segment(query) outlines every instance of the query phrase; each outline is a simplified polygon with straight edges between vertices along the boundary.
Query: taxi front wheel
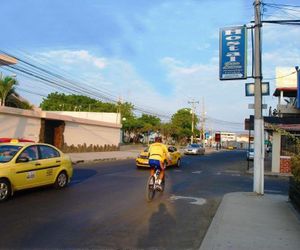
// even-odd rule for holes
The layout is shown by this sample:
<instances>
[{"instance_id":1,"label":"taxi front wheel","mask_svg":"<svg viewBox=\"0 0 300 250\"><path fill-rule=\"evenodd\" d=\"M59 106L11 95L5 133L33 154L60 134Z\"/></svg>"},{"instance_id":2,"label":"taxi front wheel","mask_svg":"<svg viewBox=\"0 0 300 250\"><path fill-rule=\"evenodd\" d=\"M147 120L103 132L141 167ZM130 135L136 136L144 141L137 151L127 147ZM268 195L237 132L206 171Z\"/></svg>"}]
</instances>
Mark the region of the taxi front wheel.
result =
<instances>
[{"instance_id":1,"label":"taxi front wheel","mask_svg":"<svg viewBox=\"0 0 300 250\"><path fill-rule=\"evenodd\" d=\"M56 189L60 189L66 187L68 182L68 177L66 173L66 172L63 171L58 174L60 175L58 175L56 180L54 186Z\"/></svg>"},{"instance_id":2,"label":"taxi front wheel","mask_svg":"<svg viewBox=\"0 0 300 250\"><path fill-rule=\"evenodd\" d=\"M8 181L4 179L0 179L0 202L7 200L10 197L11 193L11 186L9 182L10 181Z\"/></svg>"}]
</instances>

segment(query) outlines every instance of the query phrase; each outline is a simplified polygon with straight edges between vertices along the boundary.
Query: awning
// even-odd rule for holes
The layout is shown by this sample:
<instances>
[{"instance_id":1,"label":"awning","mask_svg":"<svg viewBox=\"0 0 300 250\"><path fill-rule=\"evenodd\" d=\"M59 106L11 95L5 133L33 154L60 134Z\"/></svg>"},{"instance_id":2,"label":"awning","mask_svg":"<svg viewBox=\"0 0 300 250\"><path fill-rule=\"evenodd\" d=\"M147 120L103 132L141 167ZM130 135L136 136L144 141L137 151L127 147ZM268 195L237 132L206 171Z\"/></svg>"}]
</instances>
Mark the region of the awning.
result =
<instances>
[{"instance_id":1,"label":"awning","mask_svg":"<svg viewBox=\"0 0 300 250\"><path fill-rule=\"evenodd\" d=\"M283 97L296 97L297 95L297 87L287 87L285 88L276 88L275 92L274 92L273 96L279 97L280 96L280 92L283 92Z\"/></svg>"}]
</instances>

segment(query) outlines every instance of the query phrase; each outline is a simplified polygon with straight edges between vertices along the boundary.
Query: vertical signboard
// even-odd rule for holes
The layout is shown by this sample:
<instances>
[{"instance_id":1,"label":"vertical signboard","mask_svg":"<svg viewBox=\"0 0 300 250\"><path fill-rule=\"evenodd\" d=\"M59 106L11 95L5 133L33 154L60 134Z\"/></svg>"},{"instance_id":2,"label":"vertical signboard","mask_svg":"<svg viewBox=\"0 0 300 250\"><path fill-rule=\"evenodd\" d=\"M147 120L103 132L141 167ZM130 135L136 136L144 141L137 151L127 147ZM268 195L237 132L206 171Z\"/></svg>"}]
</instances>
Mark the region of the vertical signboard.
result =
<instances>
[{"instance_id":1,"label":"vertical signboard","mask_svg":"<svg viewBox=\"0 0 300 250\"><path fill-rule=\"evenodd\" d=\"M247 79L247 30L246 26L238 26L225 28L220 29L220 63L219 76L220 80L232 80Z\"/></svg>"},{"instance_id":2,"label":"vertical signboard","mask_svg":"<svg viewBox=\"0 0 300 250\"><path fill-rule=\"evenodd\" d=\"M245 86L245 95L248 96L254 96L255 91L254 90L254 83L246 83ZM262 82L261 87L262 91L262 95L265 96L269 96L270 94L269 82Z\"/></svg>"},{"instance_id":3,"label":"vertical signboard","mask_svg":"<svg viewBox=\"0 0 300 250\"><path fill-rule=\"evenodd\" d=\"M300 109L300 70L299 68L295 69L297 70L296 74L297 72L297 109Z\"/></svg>"}]
</instances>

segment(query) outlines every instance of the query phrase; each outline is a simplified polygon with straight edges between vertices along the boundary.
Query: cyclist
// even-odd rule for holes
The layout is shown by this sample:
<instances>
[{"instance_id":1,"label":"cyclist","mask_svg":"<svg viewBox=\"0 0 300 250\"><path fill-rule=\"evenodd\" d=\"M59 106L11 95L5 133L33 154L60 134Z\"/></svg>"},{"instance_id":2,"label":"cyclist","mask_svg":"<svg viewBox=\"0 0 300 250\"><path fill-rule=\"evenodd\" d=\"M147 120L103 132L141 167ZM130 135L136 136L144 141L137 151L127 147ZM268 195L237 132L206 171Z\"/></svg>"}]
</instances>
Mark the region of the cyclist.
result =
<instances>
[{"instance_id":1,"label":"cyclist","mask_svg":"<svg viewBox=\"0 0 300 250\"><path fill-rule=\"evenodd\" d=\"M151 144L149 148L149 163L151 170L150 174L152 175L150 176L154 175L155 171L156 168L160 168L160 173L158 179L157 188L162 191L161 183L164 177L165 164L166 160L169 160L170 156L167 147L162 142L162 141L161 137L156 137L155 139L155 143Z\"/></svg>"}]
</instances>

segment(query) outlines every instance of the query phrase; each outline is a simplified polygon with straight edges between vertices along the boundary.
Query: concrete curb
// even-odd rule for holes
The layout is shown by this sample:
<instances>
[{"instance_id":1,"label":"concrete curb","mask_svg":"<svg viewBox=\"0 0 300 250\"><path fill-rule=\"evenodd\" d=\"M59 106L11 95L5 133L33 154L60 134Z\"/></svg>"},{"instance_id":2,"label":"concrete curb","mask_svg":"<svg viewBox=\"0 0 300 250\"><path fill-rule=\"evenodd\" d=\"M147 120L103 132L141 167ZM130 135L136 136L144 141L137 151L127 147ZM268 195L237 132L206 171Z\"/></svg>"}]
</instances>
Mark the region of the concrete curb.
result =
<instances>
[{"instance_id":1,"label":"concrete curb","mask_svg":"<svg viewBox=\"0 0 300 250\"><path fill-rule=\"evenodd\" d=\"M72 164L76 165L77 164L83 164L92 163L103 162L114 161L125 160L134 159L137 157L132 157L128 156L126 157L119 157L103 158L94 159L80 160L72 161Z\"/></svg>"},{"instance_id":2,"label":"concrete curb","mask_svg":"<svg viewBox=\"0 0 300 250\"><path fill-rule=\"evenodd\" d=\"M264 176L281 177L291 177L294 176L290 173L278 173L270 172L266 172L265 171ZM249 170L245 172L247 173L245 174L252 175L253 175L253 170Z\"/></svg>"}]
</instances>

